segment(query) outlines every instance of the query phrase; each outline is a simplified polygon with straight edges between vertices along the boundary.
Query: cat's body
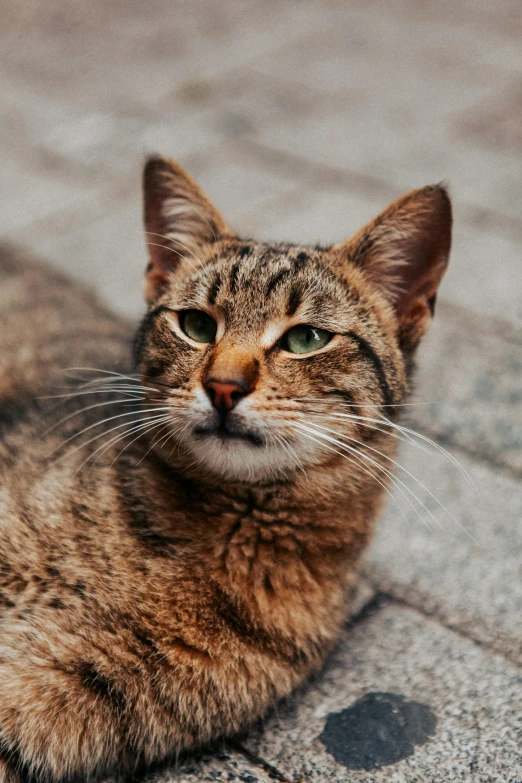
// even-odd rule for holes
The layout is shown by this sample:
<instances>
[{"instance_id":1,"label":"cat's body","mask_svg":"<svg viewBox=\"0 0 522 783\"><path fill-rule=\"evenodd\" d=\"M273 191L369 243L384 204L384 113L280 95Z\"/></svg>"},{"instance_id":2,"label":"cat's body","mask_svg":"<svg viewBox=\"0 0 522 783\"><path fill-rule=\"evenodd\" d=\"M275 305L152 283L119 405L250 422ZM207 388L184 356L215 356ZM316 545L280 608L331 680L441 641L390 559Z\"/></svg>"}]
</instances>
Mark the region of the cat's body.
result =
<instances>
[{"instance_id":1,"label":"cat's body","mask_svg":"<svg viewBox=\"0 0 522 783\"><path fill-rule=\"evenodd\" d=\"M213 212L206 212L213 233L200 242L201 267L165 274L165 254L152 256L148 285L150 309L135 343L135 359L141 378L130 375L128 328L73 285L6 250L0 256L0 686L0 780L15 778L17 768L55 781L148 763L243 728L320 666L335 641L346 613L347 597L382 500L389 462L397 445L388 428L370 423L382 406L399 406L405 399L411 354L426 326L438 274L399 317L354 264L348 277L340 271L339 251L239 242ZM337 319L337 333L312 362L277 342L293 323L312 322L315 307L318 337ZM196 309L215 316L217 335L202 348L198 338L179 338L184 318ZM80 397L40 399L60 392L60 369L92 366L108 374L76 370L85 383ZM156 222L158 193L150 183L146 214L149 231L161 235L170 254L181 238ZM337 419L345 442L325 440L333 399L363 419ZM189 225L191 237L198 232L197 217L209 204L177 168L167 170L189 190L186 202L200 201ZM138 429L145 416L157 416L154 430ZM350 441L366 448L364 460L348 450ZM430 198L447 203L443 190L430 189ZM181 303L179 320L171 324L175 298ZM355 247L373 243L361 233ZM386 415L395 419L396 407L385 407ZM448 239L438 256L447 256Z\"/></svg>"}]
</instances>

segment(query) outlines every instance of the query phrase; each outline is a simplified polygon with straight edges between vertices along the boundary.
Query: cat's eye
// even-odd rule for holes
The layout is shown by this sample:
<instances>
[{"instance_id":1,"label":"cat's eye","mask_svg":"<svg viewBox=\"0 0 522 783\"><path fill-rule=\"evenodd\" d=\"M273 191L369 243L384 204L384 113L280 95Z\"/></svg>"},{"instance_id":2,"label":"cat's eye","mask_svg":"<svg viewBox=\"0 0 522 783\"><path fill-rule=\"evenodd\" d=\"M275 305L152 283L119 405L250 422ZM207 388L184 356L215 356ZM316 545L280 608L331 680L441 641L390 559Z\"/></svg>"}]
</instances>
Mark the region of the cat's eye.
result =
<instances>
[{"instance_id":1,"label":"cat's eye","mask_svg":"<svg viewBox=\"0 0 522 783\"><path fill-rule=\"evenodd\" d=\"M297 354L304 354L316 351L324 347L333 338L333 333L327 330L304 324L300 324L291 328L283 337L281 343L282 347L287 351Z\"/></svg>"},{"instance_id":2,"label":"cat's eye","mask_svg":"<svg viewBox=\"0 0 522 783\"><path fill-rule=\"evenodd\" d=\"M203 311L193 309L179 312L179 323L182 330L188 337L197 342L202 343L209 343L214 341L217 330L217 323L213 318Z\"/></svg>"}]
</instances>

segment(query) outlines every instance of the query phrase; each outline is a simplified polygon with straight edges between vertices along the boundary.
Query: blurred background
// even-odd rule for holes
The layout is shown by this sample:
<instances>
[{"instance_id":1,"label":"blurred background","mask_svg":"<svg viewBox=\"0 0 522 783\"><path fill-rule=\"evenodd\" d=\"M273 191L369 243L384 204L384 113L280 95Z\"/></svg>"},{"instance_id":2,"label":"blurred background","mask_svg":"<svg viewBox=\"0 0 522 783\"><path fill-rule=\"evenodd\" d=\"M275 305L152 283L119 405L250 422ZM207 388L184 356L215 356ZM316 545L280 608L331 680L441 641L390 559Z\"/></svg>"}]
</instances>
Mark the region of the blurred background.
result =
<instances>
[{"instance_id":1,"label":"blurred background","mask_svg":"<svg viewBox=\"0 0 522 783\"><path fill-rule=\"evenodd\" d=\"M320 0L44 0L0 0L0 156L0 233L88 283L113 309L133 320L142 313L142 277L147 258L141 228L140 171L146 152L158 152L175 158L201 184L237 231L264 239L330 243L345 238L390 201L410 189L443 180L449 184L455 205L454 249L434 325L420 352L417 400L430 404L412 408L412 425L450 451L474 478L480 492L478 498L451 461L413 450L404 453L404 463L453 512L452 520L417 483L416 491L445 528L428 530L426 511L406 508L407 522L389 505L368 559L366 598L383 594L472 641L447 647L444 667L429 655L433 640L424 624L401 631L398 609L383 634L398 622L397 639L414 632L418 660L393 673L396 683L420 666L416 682L428 690L449 676L440 693L439 719L464 757L471 742L447 693L457 692L486 733L498 765L511 735L502 712L474 691L477 682L496 682L495 692L514 693L478 664L465 644L479 645L510 665L521 664L522 364L522 14L520 0ZM294 770L291 753L268 737L261 746L266 758ZM344 676L332 689L332 704L359 687ZM380 662L370 673L360 670L358 676L386 689ZM460 663L458 689L451 677L451 656ZM493 775L486 780L516 780Z\"/></svg>"},{"instance_id":2,"label":"blurred background","mask_svg":"<svg viewBox=\"0 0 522 783\"><path fill-rule=\"evenodd\" d=\"M486 315L522 324L520 243L522 235L522 14L519 0L368 1L316 0L110 0L0 0L1 38L2 195L0 225L1 232L28 245L95 286L111 305L130 317L142 313L141 279L145 256L140 220L140 170L145 152L156 151L175 158L197 178L239 231L269 239L330 242L347 236L391 199L412 188L443 180L449 182L455 202L456 222L453 262L442 292L443 298Z\"/></svg>"}]
</instances>

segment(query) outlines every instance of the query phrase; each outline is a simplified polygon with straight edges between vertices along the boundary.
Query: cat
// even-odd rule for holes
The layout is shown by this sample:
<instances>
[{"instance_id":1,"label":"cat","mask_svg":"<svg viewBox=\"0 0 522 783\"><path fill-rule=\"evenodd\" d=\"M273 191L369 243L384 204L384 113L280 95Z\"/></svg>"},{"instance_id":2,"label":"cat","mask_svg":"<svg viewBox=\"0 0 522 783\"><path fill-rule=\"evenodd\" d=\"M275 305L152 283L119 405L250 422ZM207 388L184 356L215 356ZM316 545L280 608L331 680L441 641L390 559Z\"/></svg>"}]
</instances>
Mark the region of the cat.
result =
<instances>
[{"instance_id":1,"label":"cat","mask_svg":"<svg viewBox=\"0 0 522 783\"><path fill-rule=\"evenodd\" d=\"M0 259L0 781L43 780L54 783L136 769L242 730L321 666L340 633L360 561L389 486L397 442L395 426L411 385L415 349L432 320L437 289L448 263L452 221L450 200L444 186L428 186L403 196L347 241L326 248L241 240L182 168L162 157L151 157L144 168L144 216L149 257L145 286L148 308L131 348L130 328L79 287L13 249L3 248Z\"/></svg>"}]
</instances>

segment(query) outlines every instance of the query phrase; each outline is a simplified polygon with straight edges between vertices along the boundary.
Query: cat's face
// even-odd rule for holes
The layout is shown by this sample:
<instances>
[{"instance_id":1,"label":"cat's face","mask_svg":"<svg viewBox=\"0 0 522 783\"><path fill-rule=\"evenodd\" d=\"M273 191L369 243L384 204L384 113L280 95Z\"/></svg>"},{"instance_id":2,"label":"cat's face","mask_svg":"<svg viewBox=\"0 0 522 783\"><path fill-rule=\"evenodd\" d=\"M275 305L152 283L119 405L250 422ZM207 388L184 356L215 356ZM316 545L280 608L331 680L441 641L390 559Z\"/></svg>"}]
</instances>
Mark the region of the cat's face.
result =
<instances>
[{"instance_id":1,"label":"cat's face","mask_svg":"<svg viewBox=\"0 0 522 783\"><path fill-rule=\"evenodd\" d=\"M170 417L158 429L156 446L167 459L171 453L192 469L233 481L261 482L288 477L296 471L341 459L354 475L378 475L370 450L391 436L383 417L392 418L407 392L407 367L411 354L429 322L437 286L447 262L451 214L445 191L429 187L396 203L389 218L381 216L347 243L326 249L249 242L238 239L188 176L172 163L153 158L145 170L145 217L151 260L147 276L147 296L151 306L136 340L136 357L145 384L149 387L148 404Z\"/></svg>"}]
</instances>

